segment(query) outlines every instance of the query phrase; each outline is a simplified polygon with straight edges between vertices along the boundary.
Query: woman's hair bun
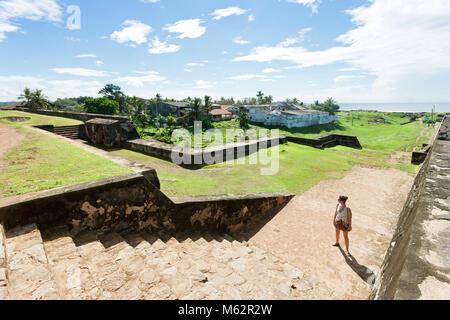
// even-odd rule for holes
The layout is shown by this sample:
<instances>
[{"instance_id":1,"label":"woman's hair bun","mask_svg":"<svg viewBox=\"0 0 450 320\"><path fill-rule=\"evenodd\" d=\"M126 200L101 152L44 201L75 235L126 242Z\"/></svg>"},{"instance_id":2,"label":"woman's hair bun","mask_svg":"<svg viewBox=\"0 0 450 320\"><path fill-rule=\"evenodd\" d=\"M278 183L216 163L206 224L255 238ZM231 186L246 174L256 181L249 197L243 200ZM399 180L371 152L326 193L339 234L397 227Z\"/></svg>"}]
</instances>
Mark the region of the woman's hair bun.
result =
<instances>
[{"instance_id":1,"label":"woman's hair bun","mask_svg":"<svg viewBox=\"0 0 450 320\"><path fill-rule=\"evenodd\" d=\"M339 198L339 202L340 201L346 202L348 199L348 197L346 196L340 196Z\"/></svg>"}]
</instances>

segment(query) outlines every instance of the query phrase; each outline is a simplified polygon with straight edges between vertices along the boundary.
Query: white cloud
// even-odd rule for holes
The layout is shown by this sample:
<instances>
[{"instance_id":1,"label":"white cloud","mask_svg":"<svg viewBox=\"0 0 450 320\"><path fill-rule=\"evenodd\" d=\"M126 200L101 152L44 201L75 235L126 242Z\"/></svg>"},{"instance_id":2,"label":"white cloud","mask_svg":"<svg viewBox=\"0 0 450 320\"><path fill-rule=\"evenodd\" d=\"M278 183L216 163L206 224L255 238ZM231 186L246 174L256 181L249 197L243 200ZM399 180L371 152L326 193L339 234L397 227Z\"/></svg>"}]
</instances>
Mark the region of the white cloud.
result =
<instances>
[{"instance_id":1,"label":"white cloud","mask_svg":"<svg viewBox=\"0 0 450 320\"><path fill-rule=\"evenodd\" d=\"M255 18L253 14L250 14L248 17L248 21L251 22L255 21Z\"/></svg>"},{"instance_id":2,"label":"white cloud","mask_svg":"<svg viewBox=\"0 0 450 320\"><path fill-rule=\"evenodd\" d=\"M250 74L244 74L246 75L241 75L230 77L227 79L234 80L244 80L261 79L266 77L264 75Z\"/></svg>"},{"instance_id":3,"label":"white cloud","mask_svg":"<svg viewBox=\"0 0 450 320\"><path fill-rule=\"evenodd\" d=\"M391 85L399 82L408 75L429 75L445 69L450 69L450 28L450 7L447 0L431 0L427 1L417 0L392 1L388 0L374 0L367 6L362 6L346 12L351 15L356 27L335 39L343 44L318 51L311 51L303 47L296 47L262 46L253 48L248 56L237 57L234 61L247 61L268 62L276 60L286 61L295 64L291 69L327 65L338 62L345 62L356 68L365 70L376 77L374 87L387 89Z\"/></svg>"},{"instance_id":4,"label":"white cloud","mask_svg":"<svg viewBox=\"0 0 450 320\"><path fill-rule=\"evenodd\" d=\"M149 3L156 3L160 1L161 0L140 0L140 2Z\"/></svg>"},{"instance_id":5,"label":"white cloud","mask_svg":"<svg viewBox=\"0 0 450 320\"><path fill-rule=\"evenodd\" d=\"M158 72L152 71L148 71L144 72L136 72L140 76L132 76L120 77L112 80L115 82L124 83L131 86L139 88L144 87L145 84L159 82L164 81L167 79L165 77L161 76Z\"/></svg>"},{"instance_id":6,"label":"white cloud","mask_svg":"<svg viewBox=\"0 0 450 320\"><path fill-rule=\"evenodd\" d=\"M45 90L44 93L48 95L51 99L55 99L65 97L90 96L98 96L98 92L104 85L104 83L97 81L71 80L51 80L46 82Z\"/></svg>"},{"instance_id":7,"label":"white cloud","mask_svg":"<svg viewBox=\"0 0 450 320\"><path fill-rule=\"evenodd\" d=\"M44 88L44 79L39 77L29 76L12 75L10 76L0 76L0 100L7 101L13 101L17 100L18 95L22 92L24 88L28 87L33 88L37 88L41 89Z\"/></svg>"},{"instance_id":8,"label":"white cloud","mask_svg":"<svg viewBox=\"0 0 450 320\"><path fill-rule=\"evenodd\" d=\"M104 64L103 61L99 60L96 60L95 64L96 63L98 65L103 65Z\"/></svg>"},{"instance_id":9,"label":"white cloud","mask_svg":"<svg viewBox=\"0 0 450 320\"><path fill-rule=\"evenodd\" d=\"M75 58L94 58L98 57L94 54L82 54L75 56Z\"/></svg>"},{"instance_id":10,"label":"white cloud","mask_svg":"<svg viewBox=\"0 0 450 320\"><path fill-rule=\"evenodd\" d=\"M242 45L249 44L250 42L246 40L242 40L239 36L238 38L234 38L232 41L237 44Z\"/></svg>"},{"instance_id":11,"label":"white cloud","mask_svg":"<svg viewBox=\"0 0 450 320\"><path fill-rule=\"evenodd\" d=\"M279 70L272 68L265 68L267 69L263 69L262 72L265 73L276 73L280 72Z\"/></svg>"},{"instance_id":12,"label":"white cloud","mask_svg":"<svg viewBox=\"0 0 450 320\"><path fill-rule=\"evenodd\" d=\"M352 75L340 75L342 76L338 76L333 79L335 83L336 82L341 82L353 79L358 78L358 76Z\"/></svg>"},{"instance_id":13,"label":"white cloud","mask_svg":"<svg viewBox=\"0 0 450 320\"><path fill-rule=\"evenodd\" d=\"M342 68L338 70L341 72L348 72L357 71L360 69L356 68Z\"/></svg>"},{"instance_id":14,"label":"white cloud","mask_svg":"<svg viewBox=\"0 0 450 320\"><path fill-rule=\"evenodd\" d=\"M198 19L190 19L188 20L180 20L173 24L169 24L163 29L172 33L179 33L181 34L177 37L181 39L186 38L197 38L203 35L206 31L206 27L201 26L202 20Z\"/></svg>"},{"instance_id":15,"label":"white cloud","mask_svg":"<svg viewBox=\"0 0 450 320\"><path fill-rule=\"evenodd\" d=\"M246 13L248 11L238 7L227 7L229 8L222 9L218 9L214 11L214 12L209 15L211 15L215 16L212 18L215 20L220 20L225 17L227 17L233 15L242 15Z\"/></svg>"},{"instance_id":16,"label":"white cloud","mask_svg":"<svg viewBox=\"0 0 450 320\"><path fill-rule=\"evenodd\" d=\"M151 44L149 44L150 50L149 48L149 53L152 54L161 54L178 52L181 48L180 46L173 44L167 44L167 42L162 42L157 38L156 38L152 40Z\"/></svg>"},{"instance_id":17,"label":"white cloud","mask_svg":"<svg viewBox=\"0 0 450 320\"><path fill-rule=\"evenodd\" d=\"M88 77L105 77L114 74L113 72L109 72L105 71L88 69L82 68L51 68L50 70L56 73L70 75Z\"/></svg>"},{"instance_id":18,"label":"white cloud","mask_svg":"<svg viewBox=\"0 0 450 320\"><path fill-rule=\"evenodd\" d=\"M313 13L317 13L318 12L318 8L322 1L323 0L287 0L287 2L296 3L301 4L305 6L310 7Z\"/></svg>"},{"instance_id":19,"label":"white cloud","mask_svg":"<svg viewBox=\"0 0 450 320\"><path fill-rule=\"evenodd\" d=\"M56 0L6 0L0 2L0 43L6 38L6 34L12 32L16 32L20 31L20 24L17 23L17 20L23 19L37 21L43 20L53 22L62 22L62 9Z\"/></svg>"},{"instance_id":20,"label":"white cloud","mask_svg":"<svg viewBox=\"0 0 450 320\"><path fill-rule=\"evenodd\" d=\"M301 41L298 40L300 39L292 38L287 38L283 41L281 42L276 46L281 47L288 47Z\"/></svg>"},{"instance_id":21,"label":"white cloud","mask_svg":"<svg viewBox=\"0 0 450 320\"><path fill-rule=\"evenodd\" d=\"M114 31L110 36L110 39L119 43L123 43L130 42L134 43L133 45L139 44L146 43L148 34L152 32L152 27L143 23L139 21L133 20L126 20L122 25L122 30L118 31Z\"/></svg>"},{"instance_id":22,"label":"white cloud","mask_svg":"<svg viewBox=\"0 0 450 320\"><path fill-rule=\"evenodd\" d=\"M191 67L202 67L206 65L203 63L187 63L186 66Z\"/></svg>"},{"instance_id":23,"label":"white cloud","mask_svg":"<svg viewBox=\"0 0 450 320\"><path fill-rule=\"evenodd\" d=\"M195 82L195 84L194 88L197 89L209 89L214 87L217 83L217 82L206 81L202 80L199 80Z\"/></svg>"}]
</instances>

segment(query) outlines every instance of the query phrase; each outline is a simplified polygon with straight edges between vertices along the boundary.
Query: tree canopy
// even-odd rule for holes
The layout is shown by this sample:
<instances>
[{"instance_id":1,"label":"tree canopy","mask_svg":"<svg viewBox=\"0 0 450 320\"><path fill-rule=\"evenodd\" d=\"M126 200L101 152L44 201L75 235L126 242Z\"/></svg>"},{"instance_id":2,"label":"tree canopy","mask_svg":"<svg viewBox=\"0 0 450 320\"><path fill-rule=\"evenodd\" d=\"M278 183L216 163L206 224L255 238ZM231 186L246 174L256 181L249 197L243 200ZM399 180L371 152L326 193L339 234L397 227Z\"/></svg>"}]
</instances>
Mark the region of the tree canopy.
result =
<instances>
[{"instance_id":1,"label":"tree canopy","mask_svg":"<svg viewBox=\"0 0 450 320\"><path fill-rule=\"evenodd\" d=\"M87 113L113 115L118 113L119 105L117 102L104 97L100 97L102 98L90 99L86 100L85 103L84 108Z\"/></svg>"}]
</instances>

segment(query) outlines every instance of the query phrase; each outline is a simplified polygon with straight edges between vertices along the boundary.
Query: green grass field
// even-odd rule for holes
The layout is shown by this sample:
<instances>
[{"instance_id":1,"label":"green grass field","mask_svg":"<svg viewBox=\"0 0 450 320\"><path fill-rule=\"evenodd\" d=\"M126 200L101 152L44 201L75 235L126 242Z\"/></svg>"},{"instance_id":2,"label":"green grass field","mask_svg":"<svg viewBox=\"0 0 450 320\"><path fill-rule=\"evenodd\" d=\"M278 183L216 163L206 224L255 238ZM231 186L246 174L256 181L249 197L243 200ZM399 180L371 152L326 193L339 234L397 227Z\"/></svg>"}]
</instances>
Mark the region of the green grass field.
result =
<instances>
[{"instance_id":1,"label":"green grass field","mask_svg":"<svg viewBox=\"0 0 450 320\"><path fill-rule=\"evenodd\" d=\"M62 126L66 126L82 124L82 122L80 121L69 119L64 118L47 116L30 113L23 112L17 111L10 111L0 110L0 117L29 117L32 119L30 120L19 124L22 125L47 125ZM11 123L8 121L0 120L5 123Z\"/></svg>"},{"instance_id":2,"label":"green grass field","mask_svg":"<svg viewBox=\"0 0 450 320\"><path fill-rule=\"evenodd\" d=\"M364 149L369 149L379 151L393 152L396 151L411 151L416 147L420 146L427 141L427 137L431 138L432 131L418 121L412 123L408 123L409 119L398 114L363 112L339 112L339 122L323 125L314 126L306 128L294 128L296 129L281 128L280 134L308 138L312 138L334 133L346 135L357 136ZM367 122L374 116L381 116L387 120L389 124L375 123ZM419 141L416 140L425 128L425 137ZM262 127L256 125L255 127Z\"/></svg>"},{"instance_id":3,"label":"green grass field","mask_svg":"<svg viewBox=\"0 0 450 320\"><path fill-rule=\"evenodd\" d=\"M83 150L61 140L39 133L32 130L16 124L15 129L27 136L20 146L9 151L4 159L9 164L0 171L0 198L59 187L113 176L131 173L129 169L121 166L111 161ZM57 119L55 123L64 123L63 119Z\"/></svg>"},{"instance_id":4,"label":"green grass field","mask_svg":"<svg viewBox=\"0 0 450 320\"><path fill-rule=\"evenodd\" d=\"M376 167L393 168L416 174L418 167L410 164L410 157L404 154L394 162L390 161L391 157L401 151L411 151L429 141L433 131L418 121L403 125L409 120L398 115L382 114L389 124L369 124L368 121L375 113L363 112L354 112L352 125L351 112L342 112L338 123L299 129L282 129L280 134L285 134L304 137L315 137L332 133L337 133L358 136L364 149L357 150L340 146L326 150L322 150L290 143L280 146L279 173L272 176L262 176L260 170L268 165L249 165L247 156L245 164L225 163L205 167L199 170L187 170L167 161L126 150L111 151L113 153L147 165L156 169L161 182L161 189L169 196L223 194L238 194L286 190L299 195L323 179L337 179L342 177L345 171L349 170L356 164ZM23 124L15 124L16 129L27 133L28 138L24 144L9 153L7 159L11 164L0 174L1 188L1 197L52 188L116 175L129 173L129 170L56 139L23 128ZM24 124L47 124L66 125L73 124L72 120L39 116L31 114L32 119ZM216 128L223 130L236 127L236 121L215 123ZM0 116L11 115L22 117L23 113L11 112L1 112ZM262 126L252 125L252 128L261 130Z\"/></svg>"},{"instance_id":5,"label":"green grass field","mask_svg":"<svg viewBox=\"0 0 450 320\"><path fill-rule=\"evenodd\" d=\"M167 161L126 150L113 151L113 153L147 165L156 169L161 180L162 190L170 196L221 194L234 193L240 194L257 192L288 191L299 195L323 179L338 178L343 177L344 172L351 169L355 164L365 165L374 167L393 168L411 173L416 173L419 167L411 165L409 156L403 156L394 162L390 162L391 156L398 152L411 151L430 141L432 131L418 121L404 125L409 119L402 116L377 113L385 118L390 124L369 124L367 120L375 114L367 112L354 112L352 125L351 113L344 112L339 114L340 122L332 124L292 130L285 128L279 133L303 137L315 137L327 134L335 133L358 136L364 149L357 150L340 146L325 150L321 150L291 143L280 146L280 168L279 173L273 176L261 176L260 171L263 165L250 165L246 157L247 164L234 164L226 163L209 166L202 169L193 171L181 168ZM217 128L223 130L236 127L236 120L214 124ZM251 128L260 129L265 127L252 124Z\"/></svg>"}]
</instances>

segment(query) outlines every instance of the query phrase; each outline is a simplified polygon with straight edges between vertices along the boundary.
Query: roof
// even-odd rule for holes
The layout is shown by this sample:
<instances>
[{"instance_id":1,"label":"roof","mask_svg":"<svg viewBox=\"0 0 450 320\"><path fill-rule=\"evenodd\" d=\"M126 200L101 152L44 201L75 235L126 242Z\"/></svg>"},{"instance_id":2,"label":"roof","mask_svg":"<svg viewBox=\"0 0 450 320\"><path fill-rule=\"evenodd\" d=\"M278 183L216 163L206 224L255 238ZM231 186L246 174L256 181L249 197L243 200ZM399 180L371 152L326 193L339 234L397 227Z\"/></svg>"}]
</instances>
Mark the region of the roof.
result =
<instances>
[{"instance_id":1,"label":"roof","mask_svg":"<svg viewBox=\"0 0 450 320\"><path fill-rule=\"evenodd\" d=\"M13 104L0 107L0 110L12 110L16 108L16 107L20 107L23 106L23 102L21 102Z\"/></svg>"},{"instance_id":2,"label":"roof","mask_svg":"<svg viewBox=\"0 0 450 320\"><path fill-rule=\"evenodd\" d=\"M162 103L173 106L182 108L189 107L190 103L188 102L162 102Z\"/></svg>"},{"instance_id":3,"label":"roof","mask_svg":"<svg viewBox=\"0 0 450 320\"><path fill-rule=\"evenodd\" d=\"M232 113L224 109L214 109L209 112L212 115L232 115Z\"/></svg>"}]
</instances>

